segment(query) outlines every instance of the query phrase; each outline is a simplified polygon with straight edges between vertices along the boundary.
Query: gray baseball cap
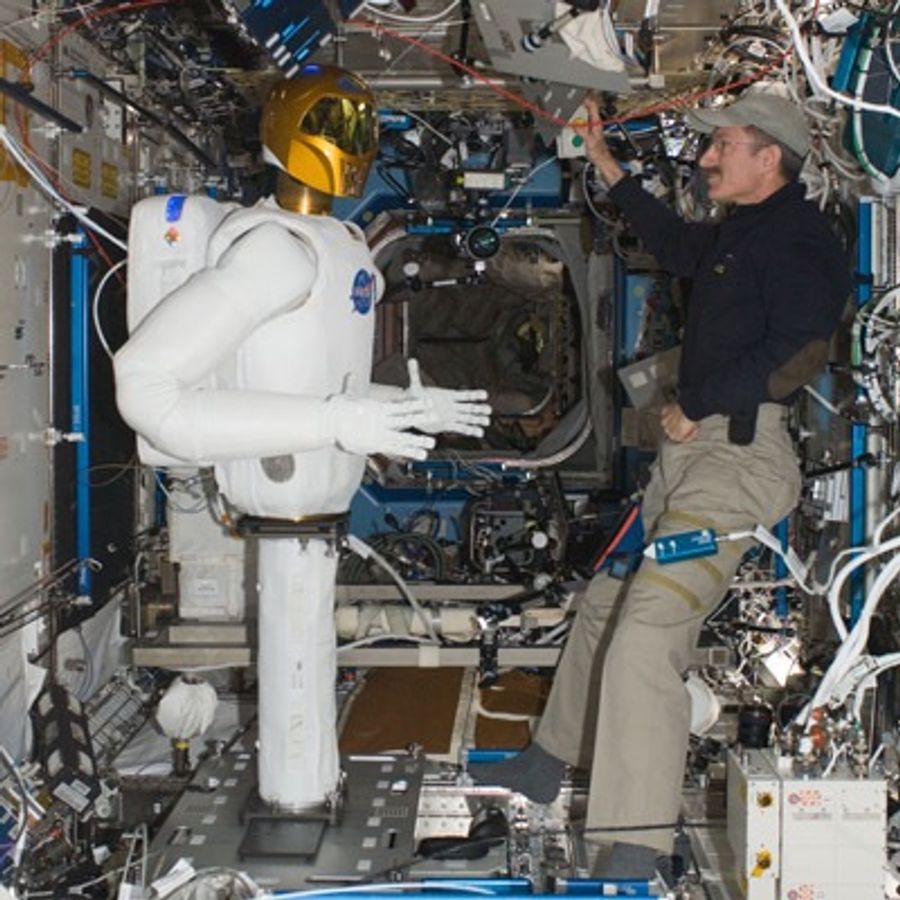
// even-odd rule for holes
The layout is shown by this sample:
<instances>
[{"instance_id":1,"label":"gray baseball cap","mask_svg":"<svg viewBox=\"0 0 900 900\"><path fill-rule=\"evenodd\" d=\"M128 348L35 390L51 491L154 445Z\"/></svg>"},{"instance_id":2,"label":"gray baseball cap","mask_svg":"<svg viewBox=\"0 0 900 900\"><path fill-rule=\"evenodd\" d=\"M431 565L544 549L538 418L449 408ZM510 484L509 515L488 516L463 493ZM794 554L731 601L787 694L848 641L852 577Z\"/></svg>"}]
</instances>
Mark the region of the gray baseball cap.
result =
<instances>
[{"instance_id":1,"label":"gray baseball cap","mask_svg":"<svg viewBox=\"0 0 900 900\"><path fill-rule=\"evenodd\" d=\"M687 111L687 120L691 127L702 133L709 133L718 127L741 126L754 126L781 142L803 158L809 152L809 133L803 114L795 104L781 96L771 93L756 91L745 93L729 106L715 109L702 108Z\"/></svg>"}]
</instances>

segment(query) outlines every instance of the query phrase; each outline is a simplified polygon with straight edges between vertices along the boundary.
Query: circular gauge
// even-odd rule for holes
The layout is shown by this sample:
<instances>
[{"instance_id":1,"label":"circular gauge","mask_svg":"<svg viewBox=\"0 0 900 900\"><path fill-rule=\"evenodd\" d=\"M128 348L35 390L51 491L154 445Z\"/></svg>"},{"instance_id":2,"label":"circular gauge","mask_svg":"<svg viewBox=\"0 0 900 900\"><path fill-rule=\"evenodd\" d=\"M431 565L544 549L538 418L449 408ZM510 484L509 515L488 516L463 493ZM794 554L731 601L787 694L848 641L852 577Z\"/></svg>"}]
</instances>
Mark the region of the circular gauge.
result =
<instances>
[{"instance_id":1,"label":"circular gauge","mask_svg":"<svg viewBox=\"0 0 900 900\"><path fill-rule=\"evenodd\" d=\"M474 227L463 235L462 246L465 253L472 258L484 260L495 256L500 248L500 237L497 231L489 226L483 225Z\"/></svg>"}]
</instances>

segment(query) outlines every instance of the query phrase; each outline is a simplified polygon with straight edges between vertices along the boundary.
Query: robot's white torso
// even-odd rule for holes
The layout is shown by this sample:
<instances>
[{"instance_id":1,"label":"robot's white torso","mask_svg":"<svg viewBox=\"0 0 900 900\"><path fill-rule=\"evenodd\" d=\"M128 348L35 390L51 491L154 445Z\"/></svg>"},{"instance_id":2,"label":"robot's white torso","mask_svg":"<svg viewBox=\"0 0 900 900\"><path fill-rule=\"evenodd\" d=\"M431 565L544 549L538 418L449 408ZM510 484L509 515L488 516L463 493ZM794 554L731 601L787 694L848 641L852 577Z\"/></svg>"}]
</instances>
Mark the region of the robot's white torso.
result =
<instances>
[{"instance_id":1,"label":"robot's white torso","mask_svg":"<svg viewBox=\"0 0 900 900\"><path fill-rule=\"evenodd\" d=\"M173 217L171 197L142 200L133 213L130 240L133 263L129 276L129 324L134 330L152 310L151 319L167 316L176 303L184 310L192 301L201 314L179 320L167 334L169 342L191 344L191 354L208 354L210 364L202 378L191 383L179 369L182 361L174 349L153 359L156 372L169 367L169 384L177 382L182 395L158 411L168 424L167 445L161 449L151 423L131 422L144 437L139 447L143 461L153 464L214 461L221 490L238 509L256 515L286 518L345 511L359 483L366 460L330 444L292 453L270 453L280 434L303 428L303 422L287 422L276 406L287 394L320 402L337 393L367 394L371 372L375 305L384 287L359 228L326 216L305 216L281 210L272 199L247 208L220 205L204 197L186 197ZM203 347L203 332L216 315L225 316L225 305L234 323L217 344ZM306 284L292 294L290 281L297 265L292 253L307 259L312 268ZM298 240L265 243L245 239L275 225ZM227 254L229 280L212 291L202 272L211 273ZM229 287L236 282L253 285L258 297L245 287L232 296ZM202 390L217 395L217 403L202 405ZM184 437L184 450L178 449L182 429L197 431ZM174 329L195 328L195 334L174 333ZM183 426L172 428L177 416L183 416ZM201 304L190 294L206 293ZM318 426L310 412L310 431ZM201 274L179 286L194 271Z\"/></svg>"},{"instance_id":2,"label":"robot's white torso","mask_svg":"<svg viewBox=\"0 0 900 900\"><path fill-rule=\"evenodd\" d=\"M270 200L253 208L230 213L211 239L210 254L213 260L247 230L265 221L276 221L304 239L315 251L318 267L315 283L307 299L294 309L260 325L241 343L233 360L220 367L214 377L215 386L230 389L297 393L322 398L345 392L365 396L371 379L375 307L382 290L382 282L360 230L330 217L299 215L282 211ZM220 489L238 508L257 515L289 517L346 511L364 471L365 458L331 446L292 454L219 462L215 467Z\"/></svg>"}]
</instances>

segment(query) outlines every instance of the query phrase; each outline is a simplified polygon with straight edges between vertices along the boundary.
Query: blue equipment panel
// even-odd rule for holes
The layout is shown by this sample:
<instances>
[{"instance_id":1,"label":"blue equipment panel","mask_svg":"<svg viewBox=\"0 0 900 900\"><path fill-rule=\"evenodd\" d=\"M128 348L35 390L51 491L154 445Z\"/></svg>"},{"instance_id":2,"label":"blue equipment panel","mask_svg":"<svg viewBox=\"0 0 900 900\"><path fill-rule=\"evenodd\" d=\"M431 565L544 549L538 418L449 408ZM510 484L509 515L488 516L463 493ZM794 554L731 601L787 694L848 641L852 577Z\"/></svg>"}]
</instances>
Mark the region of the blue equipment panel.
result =
<instances>
[{"instance_id":1,"label":"blue equipment panel","mask_svg":"<svg viewBox=\"0 0 900 900\"><path fill-rule=\"evenodd\" d=\"M900 52L891 41L884 41L881 29L890 27L890 23L883 25L870 14L864 14L848 32L833 80L833 89L854 94L867 102L900 109L900 84L892 76L900 61ZM863 157L874 168L891 178L900 167L900 119L888 113L864 111L850 113L843 137L844 146L858 158Z\"/></svg>"},{"instance_id":2,"label":"blue equipment panel","mask_svg":"<svg viewBox=\"0 0 900 900\"><path fill-rule=\"evenodd\" d=\"M716 554L718 550L716 533L711 529L702 529L688 532L666 535L653 541L649 553L660 564L668 564Z\"/></svg>"},{"instance_id":3,"label":"blue equipment panel","mask_svg":"<svg viewBox=\"0 0 900 900\"><path fill-rule=\"evenodd\" d=\"M433 539L457 542L461 541L460 517L471 495L464 490L428 491L416 488L386 488L376 484L364 484L355 494L351 504L350 517L350 532L365 540L392 530L405 531L415 530L423 522L430 523L428 533Z\"/></svg>"},{"instance_id":4,"label":"blue equipment panel","mask_svg":"<svg viewBox=\"0 0 900 900\"><path fill-rule=\"evenodd\" d=\"M288 78L292 77L308 57L323 44L330 40L336 30L336 24L324 3L305 0L253 0L241 13L242 20L258 43L263 47Z\"/></svg>"},{"instance_id":5,"label":"blue equipment panel","mask_svg":"<svg viewBox=\"0 0 900 900\"><path fill-rule=\"evenodd\" d=\"M862 112L858 139L868 159L873 166L889 177L893 177L900 166L900 118L889 113ZM900 111L900 84L892 80L892 72L886 53L892 53L895 67L900 63L900 51L891 44L874 50L870 59L862 98L869 102L888 105Z\"/></svg>"}]
</instances>

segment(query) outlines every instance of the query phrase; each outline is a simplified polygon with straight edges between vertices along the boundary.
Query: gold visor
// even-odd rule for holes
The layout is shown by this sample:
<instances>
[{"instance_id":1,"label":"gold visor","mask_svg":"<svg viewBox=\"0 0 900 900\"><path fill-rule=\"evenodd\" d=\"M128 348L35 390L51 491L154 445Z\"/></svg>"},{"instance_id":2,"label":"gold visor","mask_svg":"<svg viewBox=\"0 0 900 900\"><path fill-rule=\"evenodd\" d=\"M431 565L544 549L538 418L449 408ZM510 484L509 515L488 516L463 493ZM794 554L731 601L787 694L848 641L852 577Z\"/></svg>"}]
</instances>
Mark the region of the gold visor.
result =
<instances>
[{"instance_id":1,"label":"gold visor","mask_svg":"<svg viewBox=\"0 0 900 900\"><path fill-rule=\"evenodd\" d=\"M364 155L375 149L377 130L376 114L372 106L364 101L338 97L326 96L321 99L306 113L300 124L300 131L307 135L324 138L347 154L358 156Z\"/></svg>"}]
</instances>

